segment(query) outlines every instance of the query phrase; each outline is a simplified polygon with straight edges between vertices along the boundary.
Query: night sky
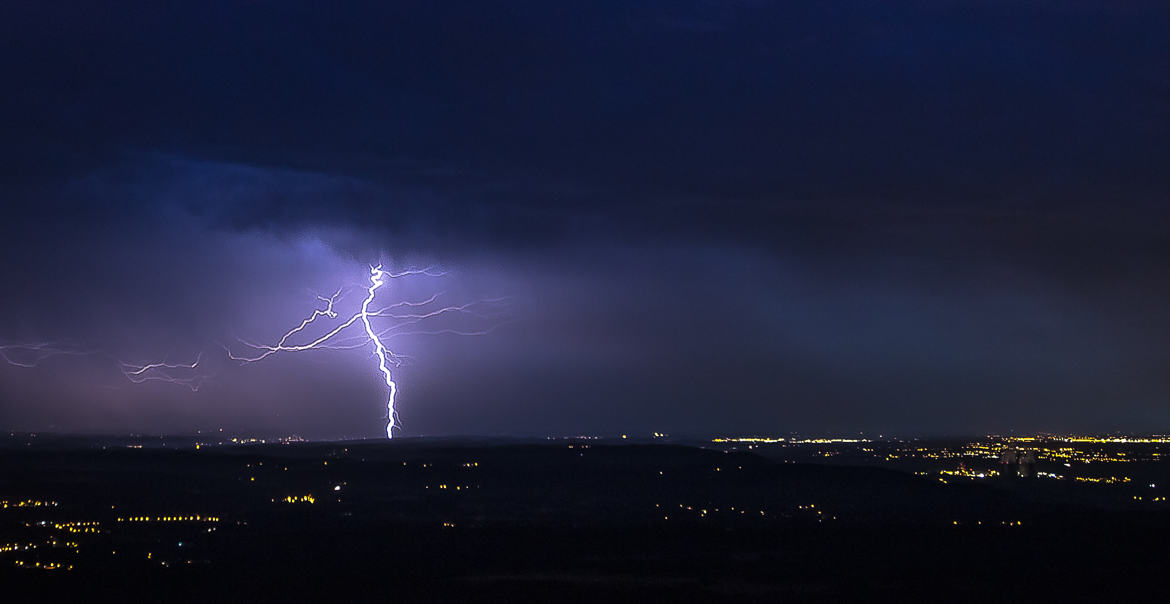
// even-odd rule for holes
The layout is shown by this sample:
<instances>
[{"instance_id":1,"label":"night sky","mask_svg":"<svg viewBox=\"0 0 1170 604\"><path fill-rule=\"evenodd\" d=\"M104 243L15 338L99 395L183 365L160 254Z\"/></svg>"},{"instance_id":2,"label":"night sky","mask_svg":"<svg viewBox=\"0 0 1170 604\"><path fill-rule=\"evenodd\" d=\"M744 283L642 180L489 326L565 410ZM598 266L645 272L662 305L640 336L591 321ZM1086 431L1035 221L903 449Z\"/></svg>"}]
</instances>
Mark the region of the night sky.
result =
<instances>
[{"instance_id":1,"label":"night sky","mask_svg":"<svg viewBox=\"0 0 1170 604\"><path fill-rule=\"evenodd\" d=\"M418 300L440 293L451 304L507 298L485 316L441 318L431 331L489 329L485 335L407 334L391 342L410 362L395 372L403 435L810 432L1163 431L1170 429L1170 9L1164 1L1057 0L518 2L16 2L0 6L0 341L19 361L33 343L64 351L29 367L0 364L0 428L76 432L190 432L215 428L316 437L382 436L386 394L370 349L279 354L254 364L232 363L219 345L243 339L272 342L319 306L316 297L346 286L345 309L360 303L371 263L397 269L440 267L447 275L397 280L378 300ZM207 379L198 391L165 382L130 383L117 362L188 362L200 353Z\"/></svg>"}]
</instances>

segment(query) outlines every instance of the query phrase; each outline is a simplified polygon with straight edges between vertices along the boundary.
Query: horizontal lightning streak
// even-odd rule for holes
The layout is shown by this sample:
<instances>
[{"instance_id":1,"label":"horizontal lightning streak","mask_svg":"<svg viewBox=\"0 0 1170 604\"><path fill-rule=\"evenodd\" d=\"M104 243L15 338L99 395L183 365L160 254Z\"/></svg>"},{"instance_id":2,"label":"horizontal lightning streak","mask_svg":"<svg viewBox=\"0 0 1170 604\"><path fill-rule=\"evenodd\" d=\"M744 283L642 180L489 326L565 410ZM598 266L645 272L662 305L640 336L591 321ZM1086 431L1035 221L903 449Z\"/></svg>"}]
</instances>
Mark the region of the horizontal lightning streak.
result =
<instances>
[{"instance_id":1,"label":"horizontal lightning streak","mask_svg":"<svg viewBox=\"0 0 1170 604\"><path fill-rule=\"evenodd\" d=\"M0 345L0 355L7 364L24 368L34 368L47 359L59 356L84 356L92 353L84 351L61 347L55 344L46 342L34 344L12 344Z\"/></svg>"}]
</instances>

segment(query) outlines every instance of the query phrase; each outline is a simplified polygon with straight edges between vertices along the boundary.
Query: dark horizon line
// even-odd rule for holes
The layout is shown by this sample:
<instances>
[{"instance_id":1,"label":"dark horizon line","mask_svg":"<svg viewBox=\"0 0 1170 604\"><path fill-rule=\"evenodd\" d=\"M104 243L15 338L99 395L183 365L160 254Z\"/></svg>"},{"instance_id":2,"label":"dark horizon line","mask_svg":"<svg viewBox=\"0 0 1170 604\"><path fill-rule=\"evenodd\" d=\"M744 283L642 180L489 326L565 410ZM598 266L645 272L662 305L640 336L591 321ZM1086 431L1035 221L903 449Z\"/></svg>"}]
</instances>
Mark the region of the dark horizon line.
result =
<instances>
[{"instance_id":1,"label":"dark horizon line","mask_svg":"<svg viewBox=\"0 0 1170 604\"><path fill-rule=\"evenodd\" d=\"M638 442L655 441L666 443L681 441L715 442L719 439L729 439L728 445L739 439L846 439L855 438L869 440L918 440L964 438L1036 438L1053 437L1170 438L1170 432L1113 430L1099 431L1057 431L941 432L898 433L879 431L805 431L767 432L759 431L735 433L725 431L706 433L662 433L656 437L654 433L566 434L426 434L397 436L392 439L381 437L347 436L310 438L295 434L228 432L188 433L98 432L10 429L5 431L10 436L74 438L94 440L141 438L158 439L197 439L216 435L224 439L261 439L267 441L286 439L286 443L364 443L436 440L562 440L589 439ZM237 442L232 444L261 444L246 442Z\"/></svg>"}]
</instances>

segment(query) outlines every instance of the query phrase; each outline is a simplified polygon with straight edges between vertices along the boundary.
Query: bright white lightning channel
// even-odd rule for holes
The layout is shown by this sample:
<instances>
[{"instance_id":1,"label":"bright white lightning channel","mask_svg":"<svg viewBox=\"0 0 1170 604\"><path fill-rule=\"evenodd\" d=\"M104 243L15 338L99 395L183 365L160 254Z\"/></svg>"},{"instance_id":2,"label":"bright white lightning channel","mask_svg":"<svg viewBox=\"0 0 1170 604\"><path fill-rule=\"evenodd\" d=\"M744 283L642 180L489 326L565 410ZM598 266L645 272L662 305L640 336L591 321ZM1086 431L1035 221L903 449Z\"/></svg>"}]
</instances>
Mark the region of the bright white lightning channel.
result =
<instances>
[{"instance_id":1,"label":"bright white lightning channel","mask_svg":"<svg viewBox=\"0 0 1170 604\"><path fill-rule=\"evenodd\" d=\"M369 306L374 299L376 290L383 285L383 272L380 264L376 267L371 267L371 284L368 290L368 294L361 307L361 316L367 335L373 343L375 348L375 353L379 361L379 369L383 375L388 389L387 418L386 433L388 438L393 438L393 430L396 424L395 396L396 392L396 385L392 378L392 374L387 364L387 352L386 348L372 326L370 318Z\"/></svg>"},{"instance_id":2,"label":"bright white lightning channel","mask_svg":"<svg viewBox=\"0 0 1170 604\"><path fill-rule=\"evenodd\" d=\"M242 345L256 351L252 356L240 356L225 346L229 359L246 363L256 362L278 352L296 352L312 350L327 350L342 351L358 349L373 344L373 350L378 362L378 369L388 390L386 402L386 436L391 439L399 423L396 405L397 385L393 378L393 369L400 367L407 357L397 354L385 344L388 339L404 335L445 334L469 336L484 335L492 331L497 324L484 329L443 329L423 331L402 331L403 328L445 315L460 314L479 320L498 321L502 318L497 313L481 311L507 303L505 298L487 299L460 305L431 308L441 294L436 294L422 301L402 301L372 310L379 289L387 284L387 280L416 275L440 277L446 274L432 269L412 270L394 273L383 270L382 265L370 266L369 285L365 288L366 294L358 311L325 333L303 344L291 344L291 340L320 318L335 319L339 317L334 307L341 295L341 289L328 297L317 297L326 307L316 309L298 325L287 332L272 346L238 339ZM363 329L362 335L342 335L359 320ZM374 323L374 319L394 321L390 326L379 329ZM418 308L418 311L399 314L390 311L402 307Z\"/></svg>"}]
</instances>

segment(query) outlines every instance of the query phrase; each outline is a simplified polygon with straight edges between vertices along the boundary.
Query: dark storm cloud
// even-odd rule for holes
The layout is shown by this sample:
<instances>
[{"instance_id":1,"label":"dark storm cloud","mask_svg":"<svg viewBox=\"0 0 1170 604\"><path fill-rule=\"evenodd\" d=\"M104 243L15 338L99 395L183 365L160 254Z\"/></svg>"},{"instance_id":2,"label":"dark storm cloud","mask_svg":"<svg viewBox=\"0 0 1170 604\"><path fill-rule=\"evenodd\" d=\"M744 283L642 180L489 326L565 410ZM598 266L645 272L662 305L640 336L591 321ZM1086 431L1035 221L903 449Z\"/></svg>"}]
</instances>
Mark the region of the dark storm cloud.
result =
<instances>
[{"instance_id":1,"label":"dark storm cloud","mask_svg":"<svg viewBox=\"0 0 1170 604\"><path fill-rule=\"evenodd\" d=\"M5 66L13 93L5 99L10 176L31 179L42 173L104 163L125 147L353 174L442 191L468 203L487 199L574 212L578 206L686 199L707 204L738 200L764 205L796 199L916 201L1065 201L1113 193L1159 202L1169 182L1160 160L1167 151L1170 57L1165 9L1060 11L1037 3L599 3L578 7L531 3L445 5L360 3L328 8L262 2L225 5L46 6L39 3L16 4L5 21ZM282 213L315 221L314 208L301 204Z\"/></svg>"},{"instance_id":2,"label":"dark storm cloud","mask_svg":"<svg viewBox=\"0 0 1170 604\"><path fill-rule=\"evenodd\" d=\"M0 21L0 67L8 93L0 98L3 225L4 338L98 341L141 354L192 349L240 329L271 336L338 280L360 281L364 263L385 258L404 264L438 262L459 270L454 293L470 297L514 294L519 321L492 339L418 342L425 358L404 383L415 433L772 428L945 430L1063 427L1157 427L1170 408L1166 353L1170 211L1170 10L1157 2L691 2L561 3L244 3L8 4ZM82 384L70 396L37 394L31 377L8 377L0 422L116 429L134 425L172 429L234 417L251 426L365 434L368 373L341 359L307 372L294 361L223 379L199 407L161 389L106 397L79 414ZM36 412L15 400L56 400L57 411Z\"/></svg>"}]
</instances>

